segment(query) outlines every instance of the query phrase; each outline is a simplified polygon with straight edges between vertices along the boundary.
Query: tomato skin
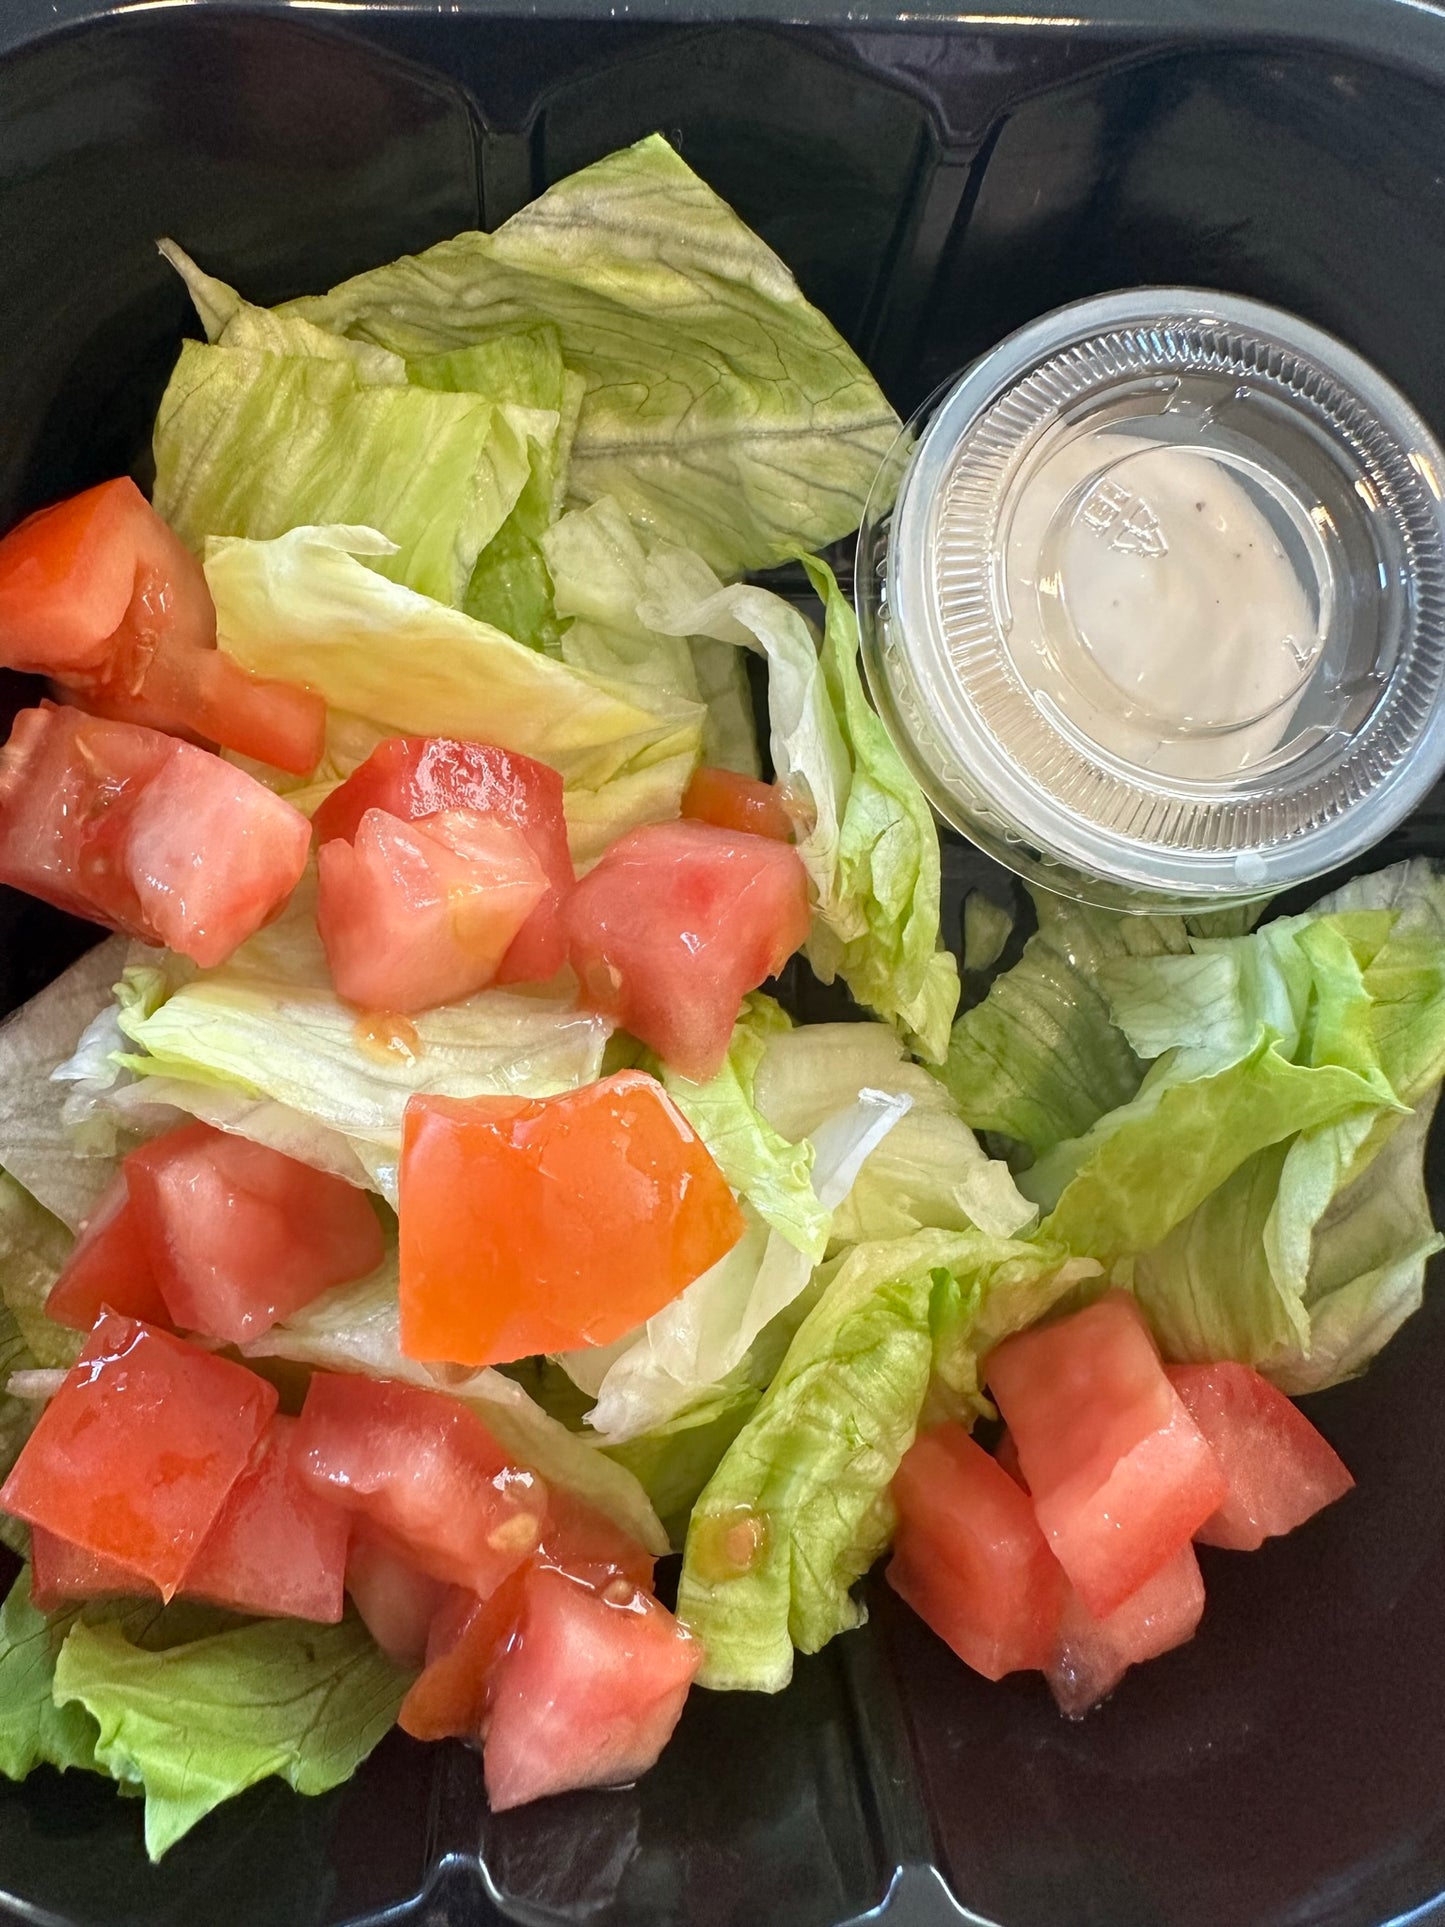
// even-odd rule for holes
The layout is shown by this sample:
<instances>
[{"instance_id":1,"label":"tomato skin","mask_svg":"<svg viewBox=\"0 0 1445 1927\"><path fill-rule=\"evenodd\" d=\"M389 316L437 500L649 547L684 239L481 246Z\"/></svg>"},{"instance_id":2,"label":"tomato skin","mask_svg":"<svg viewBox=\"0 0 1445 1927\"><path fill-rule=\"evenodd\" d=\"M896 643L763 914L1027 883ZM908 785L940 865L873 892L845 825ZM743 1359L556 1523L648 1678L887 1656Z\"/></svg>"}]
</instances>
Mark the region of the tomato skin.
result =
<instances>
[{"instance_id":1,"label":"tomato skin","mask_svg":"<svg viewBox=\"0 0 1445 1927\"><path fill-rule=\"evenodd\" d=\"M1077 1720L1115 1689L1130 1666L1157 1657L1192 1638L1201 1620L1205 1597L1202 1575L1192 1547L1186 1544L1108 1616L1096 1620L1073 1587L1067 1588L1055 1651L1046 1667L1050 1688L1062 1713Z\"/></svg>"},{"instance_id":2,"label":"tomato skin","mask_svg":"<svg viewBox=\"0 0 1445 1927\"><path fill-rule=\"evenodd\" d=\"M398 1722L411 1737L425 1741L454 1737L482 1740L487 1729L492 1684L498 1661L516 1636L531 1576L538 1569L530 1562L512 1574L486 1598L458 1591L437 1612L426 1644L424 1668L409 1689L398 1715Z\"/></svg>"},{"instance_id":3,"label":"tomato skin","mask_svg":"<svg viewBox=\"0 0 1445 1927\"><path fill-rule=\"evenodd\" d=\"M700 1082L712 1077L722 1065L742 997L780 969L805 940L810 926L806 874L796 850L766 837L727 831L708 823L682 821L641 826L618 839L573 891L565 912L570 957L587 1004L618 1021L682 1075Z\"/></svg>"},{"instance_id":4,"label":"tomato skin","mask_svg":"<svg viewBox=\"0 0 1445 1927\"><path fill-rule=\"evenodd\" d=\"M510 1464L499 1445L472 1411L444 1394L390 1381L318 1372L313 1375L301 1416L297 1468L319 1493L361 1517L430 1576L486 1596L535 1551L545 1528L548 1490L536 1474Z\"/></svg>"},{"instance_id":5,"label":"tomato skin","mask_svg":"<svg viewBox=\"0 0 1445 1927\"><path fill-rule=\"evenodd\" d=\"M136 1224L172 1322L186 1329L237 1344L258 1336L332 1286L364 1276L380 1264L386 1248L381 1228L366 1194L333 1175L316 1170L269 1148L198 1122L175 1129L129 1152L123 1166Z\"/></svg>"},{"instance_id":6,"label":"tomato skin","mask_svg":"<svg viewBox=\"0 0 1445 1927\"><path fill-rule=\"evenodd\" d=\"M1355 1481L1335 1451L1290 1399L1250 1367L1224 1360L1219 1363L1168 1367L1167 1375L1224 1468L1230 1490L1224 1503L1194 1534L1198 1543L1238 1550L1255 1550L1269 1537L1290 1532L1353 1488Z\"/></svg>"},{"instance_id":7,"label":"tomato skin","mask_svg":"<svg viewBox=\"0 0 1445 1927\"><path fill-rule=\"evenodd\" d=\"M52 1613L78 1600L100 1597L149 1596L159 1599L158 1589L130 1569L113 1560L88 1552L38 1525L31 1526L31 1601L40 1612Z\"/></svg>"},{"instance_id":8,"label":"tomato skin","mask_svg":"<svg viewBox=\"0 0 1445 1927\"><path fill-rule=\"evenodd\" d=\"M602 1594L554 1569L537 1567L528 1575L517 1632L493 1665L489 1686L483 1770L490 1808L497 1813L554 1792L632 1782L655 1763L676 1725L703 1652L700 1643L658 1602L640 1591L624 1599Z\"/></svg>"},{"instance_id":9,"label":"tomato skin","mask_svg":"<svg viewBox=\"0 0 1445 1927\"><path fill-rule=\"evenodd\" d=\"M363 816L353 843L334 838L319 849L317 923L337 993L364 1009L406 1014L465 998L495 982L501 961L547 891L547 879L528 841L519 830L470 810L452 810L412 824L373 808Z\"/></svg>"},{"instance_id":10,"label":"tomato skin","mask_svg":"<svg viewBox=\"0 0 1445 1927\"><path fill-rule=\"evenodd\" d=\"M88 717L77 709L48 703L20 713L0 757L0 880L70 912L149 943L163 943L206 968L218 964L280 911L305 868L310 828L302 814L249 775L208 752L150 729Z\"/></svg>"},{"instance_id":11,"label":"tomato skin","mask_svg":"<svg viewBox=\"0 0 1445 1927\"><path fill-rule=\"evenodd\" d=\"M986 1367L989 1385L1014 1441L1040 1526L1068 1576L1093 1615L1104 1619L1179 1551L1228 1494L1225 1473L1166 1376L1138 1306L1127 1293L1111 1292L1081 1312L1006 1340L990 1354Z\"/></svg>"},{"instance_id":12,"label":"tomato skin","mask_svg":"<svg viewBox=\"0 0 1445 1927\"><path fill-rule=\"evenodd\" d=\"M709 823L724 830L758 835L789 843L793 841L793 827L783 803L779 786L732 771L705 765L696 769L682 797L681 817Z\"/></svg>"},{"instance_id":13,"label":"tomato skin","mask_svg":"<svg viewBox=\"0 0 1445 1927\"><path fill-rule=\"evenodd\" d=\"M293 685L254 677L217 650L215 612L201 566L127 477L85 491L27 519L0 542L0 659L13 668L54 676L80 705L95 714L208 739L301 775L315 767L324 748L325 706L320 696Z\"/></svg>"},{"instance_id":14,"label":"tomato skin","mask_svg":"<svg viewBox=\"0 0 1445 1927\"><path fill-rule=\"evenodd\" d=\"M541 866L548 888L511 943L495 974L499 983L549 981L566 962L566 940L560 910L575 881L565 824L562 779L556 770L529 757L491 745L439 737L396 737L385 740L319 807L312 820L318 847L334 839L353 842L366 811L377 808L404 822L422 821L445 811L472 810L522 832Z\"/></svg>"},{"instance_id":15,"label":"tomato skin","mask_svg":"<svg viewBox=\"0 0 1445 1927\"><path fill-rule=\"evenodd\" d=\"M361 1618L379 1647L395 1664L410 1668L421 1668L426 1656L430 1631L444 1605L455 1596L469 1601L474 1596L420 1571L408 1556L357 1520L353 1526L346 1565L346 1588Z\"/></svg>"},{"instance_id":16,"label":"tomato skin","mask_svg":"<svg viewBox=\"0 0 1445 1927\"><path fill-rule=\"evenodd\" d=\"M1041 1533L1027 1494L957 1425L947 1424L921 1434L902 1461L891 1487L900 1518L887 1580L966 1664L994 1681L1011 1671L1046 1668L1055 1650L1067 1582Z\"/></svg>"},{"instance_id":17,"label":"tomato skin","mask_svg":"<svg viewBox=\"0 0 1445 1927\"><path fill-rule=\"evenodd\" d=\"M59 1324L89 1333L103 1308L152 1324L169 1325L170 1318L130 1197L124 1169L112 1181L82 1225L74 1245L45 1302L46 1315Z\"/></svg>"},{"instance_id":18,"label":"tomato skin","mask_svg":"<svg viewBox=\"0 0 1445 1927\"><path fill-rule=\"evenodd\" d=\"M148 1580L168 1599L177 1589L276 1411L276 1389L245 1368L138 1322L107 1314L99 1320L79 1359L39 1418L0 1494L0 1507Z\"/></svg>"},{"instance_id":19,"label":"tomato skin","mask_svg":"<svg viewBox=\"0 0 1445 1927\"><path fill-rule=\"evenodd\" d=\"M738 1207L712 1157L654 1079L638 1072L622 1072L576 1091L545 1099L412 1097L405 1111L400 1177L400 1287L402 1348L409 1357L481 1365L612 1341L651 1316L735 1244L745 1225Z\"/></svg>"},{"instance_id":20,"label":"tomato skin","mask_svg":"<svg viewBox=\"0 0 1445 1927\"><path fill-rule=\"evenodd\" d=\"M336 1624L342 1616L344 1579L350 1523L345 1511L322 1498L297 1475L295 1460L297 1419L275 1415L255 1459L232 1488L216 1520L186 1572L181 1592L241 1612Z\"/></svg>"}]
</instances>

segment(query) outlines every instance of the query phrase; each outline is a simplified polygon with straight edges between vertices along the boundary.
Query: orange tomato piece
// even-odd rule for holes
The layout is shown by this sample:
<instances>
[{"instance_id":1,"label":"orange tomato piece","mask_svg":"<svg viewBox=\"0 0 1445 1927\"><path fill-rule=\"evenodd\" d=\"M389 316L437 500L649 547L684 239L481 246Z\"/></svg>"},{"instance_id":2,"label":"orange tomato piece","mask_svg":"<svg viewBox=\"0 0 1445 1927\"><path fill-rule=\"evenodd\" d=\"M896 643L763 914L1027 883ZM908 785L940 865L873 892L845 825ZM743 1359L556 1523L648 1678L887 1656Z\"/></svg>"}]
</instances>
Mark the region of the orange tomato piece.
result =
<instances>
[{"instance_id":1,"label":"orange tomato piece","mask_svg":"<svg viewBox=\"0 0 1445 1927\"><path fill-rule=\"evenodd\" d=\"M725 829L763 836L791 843L794 829L783 804L779 786L729 770L705 765L697 768L682 797L681 814L684 818L703 821Z\"/></svg>"},{"instance_id":2,"label":"orange tomato piece","mask_svg":"<svg viewBox=\"0 0 1445 1927\"><path fill-rule=\"evenodd\" d=\"M652 1316L733 1247L745 1227L740 1210L710 1153L653 1078L624 1071L574 1092L543 1099L413 1097L406 1109L400 1177L400 1288L402 1349L413 1358L479 1366L614 1341Z\"/></svg>"}]
</instances>

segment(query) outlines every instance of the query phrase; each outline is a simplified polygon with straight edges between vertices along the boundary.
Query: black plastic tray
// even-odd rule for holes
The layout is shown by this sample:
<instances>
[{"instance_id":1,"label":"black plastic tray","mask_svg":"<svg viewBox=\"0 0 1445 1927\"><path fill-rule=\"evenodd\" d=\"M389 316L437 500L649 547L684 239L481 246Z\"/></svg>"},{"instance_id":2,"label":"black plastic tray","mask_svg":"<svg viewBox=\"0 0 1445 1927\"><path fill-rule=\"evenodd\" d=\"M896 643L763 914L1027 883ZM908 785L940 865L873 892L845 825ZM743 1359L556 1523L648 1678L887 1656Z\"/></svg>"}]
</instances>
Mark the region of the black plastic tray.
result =
<instances>
[{"instance_id":1,"label":"black plastic tray","mask_svg":"<svg viewBox=\"0 0 1445 1927\"><path fill-rule=\"evenodd\" d=\"M351 5L0 0L0 520L134 463L188 311L150 242L166 232L257 300L275 301L513 211L553 178L660 128L790 263L906 410L974 353L1029 316L1086 292L1143 281L1228 288L1284 304L1356 344L1445 431L1445 14L1410 0L1253 0L1253 5L1082 0L985 13L938 3L636 6ZM1418 1317L1368 1376L1311 1406L1360 1479L1351 1500L1249 1562L1206 1553L1209 1611L1193 1644L1130 1677L1116 1699L1079 1727L1061 1722L1038 1680L977 1680L877 1585L873 1624L806 1663L781 1699L695 1694L663 1765L637 1789L569 1797L490 1819L472 1755L391 1738L348 1787L311 1801L270 1782L204 1823L155 1870L145 1864L136 1809L98 1781L43 1773L0 1793L0 1919L91 1927L333 1927L366 1921L449 1927L500 1920L621 1927L825 1927L877 1918L893 1927L980 1920L1006 1927L1363 1927L1445 1920L1445 1296ZM92 939L69 920L0 896L0 1008L20 1002ZM946 849L951 937L965 886L1012 887L988 860L953 842ZM1445 848L1440 796L1375 859Z\"/></svg>"}]
</instances>

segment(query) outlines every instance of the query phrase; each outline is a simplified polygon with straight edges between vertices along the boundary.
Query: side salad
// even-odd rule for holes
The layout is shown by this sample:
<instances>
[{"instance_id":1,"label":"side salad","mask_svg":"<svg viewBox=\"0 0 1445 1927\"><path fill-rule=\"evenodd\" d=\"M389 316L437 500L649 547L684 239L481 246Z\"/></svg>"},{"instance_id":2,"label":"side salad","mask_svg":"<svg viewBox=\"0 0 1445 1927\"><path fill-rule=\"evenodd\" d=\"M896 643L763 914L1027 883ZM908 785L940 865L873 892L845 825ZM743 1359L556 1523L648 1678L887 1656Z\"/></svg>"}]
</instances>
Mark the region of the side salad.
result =
<instances>
[{"instance_id":1,"label":"side salad","mask_svg":"<svg viewBox=\"0 0 1445 1927\"><path fill-rule=\"evenodd\" d=\"M113 933L0 1028L0 1531L22 1564L0 1612L0 1772L85 1768L144 1794L146 1847L157 1858L218 1804L272 1774L311 1794L344 1782L390 1728L479 1743L492 1807L636 1777L659 1757L692 1689L780 1691L795 1661L863 1621L856 1583L892 1548L886 1579L980 1673L1038 1670L1072 1716L1198 1627L1205 1599L1195 1542L1247 1551L1349 1492L1351 1475L1292 1399L1361 1371L1419 1304L1434 1231L1422 1160L1445 1061L1445 877L1415 862L1356 881L1292 918L1119 917L1049 898L1010 969L1008 920L977 898L963 919L971 1003L943 935L936 824L863 693L853 612L822 552L851 534L898 421L867 372L764 244L656 137L561 182L512 220L266 311L163 242L206 335L184 343L155 425L153 500L123 477L40 512L0 541L0 661L48 681L0 753L0 877ZM851 996L851 1021L797 1025L766 987L792 959ZM657 1561L680 1552L675 1592L659 1597Z\"/></svg>"}]
</instances>

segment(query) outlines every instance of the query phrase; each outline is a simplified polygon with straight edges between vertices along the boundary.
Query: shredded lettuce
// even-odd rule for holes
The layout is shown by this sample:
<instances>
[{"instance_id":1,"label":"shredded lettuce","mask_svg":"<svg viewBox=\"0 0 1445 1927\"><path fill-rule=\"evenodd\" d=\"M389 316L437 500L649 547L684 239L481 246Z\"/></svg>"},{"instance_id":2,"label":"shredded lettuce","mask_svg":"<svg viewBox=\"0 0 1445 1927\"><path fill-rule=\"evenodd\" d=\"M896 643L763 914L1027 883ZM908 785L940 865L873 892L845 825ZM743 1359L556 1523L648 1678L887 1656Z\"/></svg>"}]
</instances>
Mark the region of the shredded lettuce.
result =
<instances>
[{"instance_id":1,"label":"shredded lettuce","mask_svg":"<svg viewBox=\"0 0 1445 1927\"><path fill-rule=\"evenodd\" d=\"M804 300L790 272L660 137L653 136L556 184L491 235L467 233L343 283L326 295L290 303L282 312L411 358L465 348L502 328L544 321L559 329L565 363L587 383L569 467L569 493L576 505L613 497L631 520L704 555L714 568L731 575L781 562L800 546L820 546L854 531L879 464L898 433L898 420L866 370L828 321Z\"/></svg>"},{"instance_id":2,"label":"shredded lettuce","mask_svg":"<svg viewBox=\"0 0 1445 1927\"><path fill-rule=\"evenodd\" d=\"M1034 1221L1037 1207L1021 1194L1006 1165L987 1157L937 1078L907 1058L902 1042L889 1026L870 1023L808 1024L772 1034L755 1073L754 1092L759 1111L784 1137L809 1138L825 1118L854 1102L865 1088L909 1098L910 1109L870 1155L833 1217L834 1244L902 1238L924 1228L959 1230L975 1227L998 1237L1014 1237Z\"/></svg>"}]
</instances>

